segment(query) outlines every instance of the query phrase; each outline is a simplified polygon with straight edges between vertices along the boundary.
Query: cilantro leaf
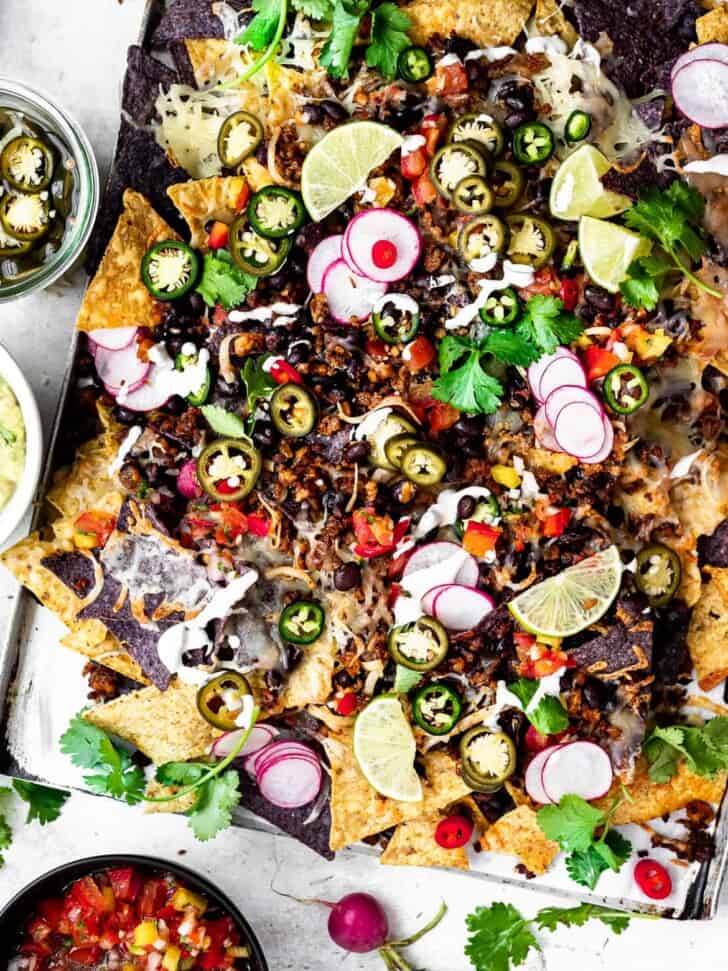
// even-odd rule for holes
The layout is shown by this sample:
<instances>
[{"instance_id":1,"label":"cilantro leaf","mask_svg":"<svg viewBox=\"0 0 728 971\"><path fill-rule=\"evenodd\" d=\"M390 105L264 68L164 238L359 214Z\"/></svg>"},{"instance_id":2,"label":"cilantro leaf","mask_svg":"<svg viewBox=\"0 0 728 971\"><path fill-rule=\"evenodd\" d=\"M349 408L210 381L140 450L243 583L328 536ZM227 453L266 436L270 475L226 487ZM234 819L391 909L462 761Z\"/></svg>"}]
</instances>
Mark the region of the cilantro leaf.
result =
<instances>
[{"instance_id":1,"label":"cilantro leaf","mask_svg":"<svg viewBox=\"0 0 728 971\"><path fill-rule=\"evenodd\" d=\"M617 872L630 856L631 852L631 844L616 831L610 830L606 834L603 840L597 841L584 850L571 853L567 858L566 863L567 872L576 883L594 889L602 873L609 869Z\"/></svg>"},{"instance_id":2,"label":"cilantro leaf","mask_svg":"<svg viewBox=\"0 0 728 971\"><path fill-rule=\"evenodd\" d=\"M579 337L583 330L582 326L573 314L566 312L562 301L555 297L536 293L526 304L523 315L516 328L516 334L537 348L541 355L553 353L560 344L567 344Z\"/></svg>"},{"instance_id":3,"label":"cilantro leaf","mask_svg":"<svg viewBox=\"0 0 728 971\"><path fill-rule=\"evenodd\" d=\"M8 849L11 846L13 837L12 830L4 814L0 812L0 866L4 865L4 860L3 851ZM0 800L11 794L11 789L7 787L0 787Z\"/></svg>"},{"instance_id":4,"label":"cilantro leaf","mask_svg":"<svg viewBox=\"0 0 728 971\"><path fill-rule=\"evenodd\" d=\"M204 841L212 838L231 824L233 809L239 804L241 797L238 774L233 768L210 779L197 789L196 802L187 814L190 818L190 825L197 839Z\"/></svg>"},{"instance_id":5,"label":"cilantro leaf","mask_svg":"<svg viewBox=\"0 0 728 971\"><path fill-rule=\"evenodd\" d=\"M630 914L620 911L602 907L594 904L584 903L571 908L550 907L541 909L536 915L535 921L540 928L555 931L560 926L582 926L592 919L599 920L618 934L627 928L631 918Z\"/></svg>"},{"instance_id":6,"label":"cilantro leaf","mask_svg":"<svg viewBox=\"0 0 728 971\"><path fill-rule=\"evenodd\" d=\"M432 396L437 399L448 403L460 411L470 414L491 414L497 410L502 401L503 387L499 381L485 372L480 363L481 351L473 350L460 368L441 375L433 385Z\"/></svg>"},{"instance_id":7,"label":"cilantro leaf","mask_svg":"<svg viewBox=\"0 0 728 971\"><path fill-rule=\"evenodd\" d=\"M351 52L358 34L362 19L368 8L368 0L336 0L331 19L331 31L322 49L319 59L320 64L327 68L329 74L337 78L349 78L348 68Z\"/></svg>"},{"instance_id":8,"label":"cilantro leaf","mask_svg":"<svg viewBox=\"0 0 728 971\"><path fill-rule=\"evenodd\" d=\"M464 950L476 971L508 971L513 966L522 964L531 948L540 951L540 947L530 928L529 923L513 905L497 902L488 907L479 907L466 917L466 925L470 935Z\"/></svg>"},{"instance_id":9,"label":"cilantro leaf","mask_svg":"<svg viewBox=\"0 0 728 971\"><path fill-rule=\"evenodd\" d=\"M281 15L281 0L252 0L252 9L255 11L255 15L244 30L233 40L236 44L249 46L255 51L261 51L268 47L275 35L278 27Z\"/></svg>"},{"instance_id":10,"label":"cilantro leaf","mask_svg":"<svg viewBox=\"0 0 728 971\"><path fill-rule=\"evenodd\" d=\"M543 735L555 734L566 729L569 724L568 714L557 697L549 695L543 696L534 707L533 702L538 689L539 683L537 679L521 679L507 686L509 690L519 698L529 722Z\"/></svg>"},{"instance_id":11,"label":"cilantro leaf","mask_svg":"<svg viewBox=\"0 0 728 971\"><path fill-rule=\"evenodd\" d=\"M593 807L582 798L575 795L564 795L557 806L545 806L537 812L539 826L547 837L558 844L565 851L585 851L593 844L593 834L596 827L604 823L606 817L602 811Z\"/></svg>"},{"instance_id":12,"label":"cilantro leaf","mask_svg":"<svg viewBox=\"0 0 728 971\"><path fill-rule=\"evenodd\" d=\"M508 690L518 697L525 711L535 695L538 688L538 681L534 679L520 678L516 681L507 685Z\"/></svg>"},{"instance_id":13,"label":"cilantro leaf","mask_svg":"<svg viewBox=\"0 0 728 971\"><path fill-rule=\"evenodd\" d=\"M699 775L712 778L728 768L728 717L716 717L703 726L672 726L655 728L644 741L643 750L650 764L649 777L654 782L666 782L676 774L681 760L685 760L690 770Z\"/></svg>"},{"instance_id":14,"label":"cilantro leaf","mask_svg":"<svg viewBox=\"0 0 728 971\"><path fill-rule=\"evenodd\" d=\"M267 398L272 390L277 386L275 381L265 366L271 355L266 354L257 358L249 357L245 360L241 373L241 377L246 387L247 409L248 415L252 417L255 412L258 401Z\"/></svg>"},{"instance_id":15,"label":"cilantro leaf","mask_svg":"<svg viewBox=\"0 0 728 971\"><path fill-rule=\"evenodd\" d=\"M227 438L242 438L246 436L246 426L242 419L237 415L220 406L210 404L201 406L200 410L213 431L217 434Z\"/></svg>"},{"instance_id":16,"label":"cilantro leaf","mask_svg":"<svg viewBox=\"0 0 728 971\"><path fill-rule=\"evenodd\" d=\"M507 330L493 330L486 337L483 345L485 353L490 353L506 364L523 367L527 367L541 356L539 350L521 334Z\"/></svg>"},{"instance_id":17,"label":"cilantro leaf","mask_svg":"<svg viewBox=\"0 0 728 971\"><path fill-rule=\"evenodd\" d=\"M292 0L292 7L301 12L307 17L314 20L325 21L331 19L333 6L331 0Z\"/></svg>"},{"instance_id":18,"label":"cilantro leaf","mask_svg":"<svg viewBox=\"0 0 728 971\"><path fill-rule=\"evenodd\" d=\"M372 13L371 37L366 53L366 62L368 66L378 68L384 77L391 80L396 76L398 59L401 52L411 45L406 32L411 26L411 21L405 12L391 2L385 2L376 7Z\"/></svg>"},{"instance_id":19,"label":"cilantro leaf","mask_svg":"<svg viewBox=\"0 0 728 971\"><path fill-rule=\"evenodd\" d=\"M235 265L228 251L221 249L214 252L206 253L204 257L202 277L196 289L207 305L212 307L219 303L227 310L241 304L245 298L258 284L257 278L244 272Z\"/></svg>"},{"instance_id":20,"label":"cilantro leaf","mask_svg":"<svg viewBox=\"0 0 728 971\"><path fill-rule=\"evenodd\" d=\"M197 783L210 767L197 763L171 762L158 766L155 776L157 782L163 785L172 787L189 785Z\"/></svg>"},{"instance_id":21,"label":"cilantro leaf","mask_svg":"<svg viewBox=\"0 0 728 971\"><path fill-rule=\"evenodd\" d=\"M59 817L64 804L69 797L70 793L26 780L14 779L13 787L18 796L27 803L29 807L25 822L29 823L37 819L42 826L53 821Z\"/></svg>"},{"instance_id":22,"label":"cilantro leaf","mask_svg":"<svg viewBox=\"0 0 728 971\"><path fill-rule=\"evenodd\" d=\"M95 792L114 796L132 804L142 801L145 781L144 774L140 767L133 763L129 754L126 750L114 745L105 732L76 715L71 721L68 728L60 740L60 750L69 756L74 765L84 769L96 770L96 774L84 775L84 782Z\"/></svg>"}]
</instances>

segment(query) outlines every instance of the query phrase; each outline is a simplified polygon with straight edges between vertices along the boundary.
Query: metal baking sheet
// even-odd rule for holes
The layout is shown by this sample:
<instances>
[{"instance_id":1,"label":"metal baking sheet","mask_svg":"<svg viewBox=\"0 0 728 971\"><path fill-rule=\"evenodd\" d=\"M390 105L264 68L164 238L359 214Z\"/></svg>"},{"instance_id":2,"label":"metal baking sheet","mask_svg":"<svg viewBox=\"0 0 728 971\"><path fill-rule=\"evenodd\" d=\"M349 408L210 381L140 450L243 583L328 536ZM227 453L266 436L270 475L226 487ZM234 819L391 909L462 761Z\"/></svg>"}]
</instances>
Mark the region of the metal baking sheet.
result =
<instances>
[{"instance_id":1,"label":"metal baking sheet","mask_svg":"<svg viewBox=\"0 0 728 971\"><path fill-rule=\"evenodd\" d=\"M0 771L69 788L84 789L81 774L58 749L58 740L73 715L87 703L86 683L81 673L87 659L68 650L59 649L58 642L65 632L63 625L22 588L12 600L10 621L5 638L0 641L0 696L3 700L0 728ZM646 905L635 896L628 875L604 874L599 883L605 894L581 893L569 879L561 862L547 874L530 880L516 874L512 857L472 853L470 877L483 878L503 884L526 886L576 901L582 900L681 919L709 919L715 915L721 886L728 861L728 802L724 800L715 823L715 854L707 864L691 864L676 883L680 891L658 905ZM72 382L77 341L74 337L68 358L46 464L35 507L32 529L42 523L43 504L42 500L56 464L54 456ZM163 0L147 0L138 43L145 46L161 10ZM279 834L275 827L243 810L236 812L235 825ZM639 826L622 827L637 847L649 848L649 834ZM669 835L677 822L673 820L654 822L654 829ZM668 859L673 855L667 850L650 850L658 858ZM361 853L375 854L374 849L362 845Z\"/></svg>"}]
</instances>

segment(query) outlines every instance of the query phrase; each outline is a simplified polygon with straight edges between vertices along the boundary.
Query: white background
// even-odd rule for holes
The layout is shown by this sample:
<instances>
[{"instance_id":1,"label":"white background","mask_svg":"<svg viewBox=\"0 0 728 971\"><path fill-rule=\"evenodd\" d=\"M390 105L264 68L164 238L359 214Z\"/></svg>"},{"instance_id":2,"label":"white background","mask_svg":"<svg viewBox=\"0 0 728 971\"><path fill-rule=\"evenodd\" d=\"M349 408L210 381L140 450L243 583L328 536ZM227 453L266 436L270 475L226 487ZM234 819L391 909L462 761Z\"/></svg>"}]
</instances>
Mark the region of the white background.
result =
<instances>
[{"instance_id":1,"label":"white background","mask_svg":"<svg viewBox=\"0 0 728 971\"><path fill-rule=\"evenodd\" d=\"M507 899L530 915L539 907L560 902L538 893L508 888L466 875L406 868L386 868L359 854L341 853L332 865L288 839L239 830L228 831L210 844L196 844L183 818L148 816L109 801L77 794L67 803L60 820L46 828L22 823L23 811L16 799L12 811L15 841L0 872L0 907L25 883L52 866L81 856L114 851L149 853L179 861L209 876L239 903L257 931L272 971L321 971L338 968L353 971L383 967L376 955L347 956L328 941L325 910L276 897L271 887L303 897L335 899L352 890L371 890L386 904L396 934L410 933L432 914L444 897L450 910L440 927L411 952L414 967L435 971L467 971L470 965L463 955L466 914L476 906ZM144 3L137 0L0 0L0 73L44 89L80 119L93 143L103 174L108 170L117 124L126 46L135 41ZM714 971L728 967L728 898L717 920L706 924L638 920L618 939L599 924L543 936L548 971L677 971L686 967ZM81 278L66 288L0 306L0 337L32 379L48 427L55 407L58 385L80 296ZM0 634L6 622L13 582L4 572L0 577ZM49 643L48 650L63 650Z\"/></svg>"}]
</instances>

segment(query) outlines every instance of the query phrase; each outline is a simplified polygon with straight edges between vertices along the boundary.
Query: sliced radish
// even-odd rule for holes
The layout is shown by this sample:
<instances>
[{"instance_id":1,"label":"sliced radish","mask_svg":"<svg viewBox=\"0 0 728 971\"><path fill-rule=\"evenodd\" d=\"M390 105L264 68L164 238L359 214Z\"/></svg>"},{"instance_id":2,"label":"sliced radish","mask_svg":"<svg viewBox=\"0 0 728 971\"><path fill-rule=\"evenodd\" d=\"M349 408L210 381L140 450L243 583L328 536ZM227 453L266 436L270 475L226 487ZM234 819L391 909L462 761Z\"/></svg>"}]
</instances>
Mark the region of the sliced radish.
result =
<instances>
[{"instance_id":1,"label":"sliced radish","mask_svg":"<svg viewBox=\"0 0 728 971\"><path fill-rule=\"evenodd\" d=\"M88 338L95 347L102 348L106 350L119 350L128 347L134 340L139 329L135 327L121 327L119 328L102 328L94 330L88 333Z\"/></svg>"},{"instance_id":2,"label":"sliced radish","mask_svg":"<svg viewBox=\"0 0 728 971\"><path fill-rule=\"evenodd\" d=\"M712 129L728 126L728 63L713 59L699 59L690 62L677 71L672 79L672 93L675 103L682 114L701 127Z\"/></svg>"},{"instance_id":3,"label":"sliced radish","mask_svg":"<svg viewBox=\"0 0 728 971\"><path fill-rule=\"evenodd\" d=\"M256 762L256 774L262 772L268 762L282 758L292 757L309 758L318 763L319 759L318 755L308 746L294 740L280 740L278 741L273 741L262 750Z\"/></svg>"},{"instance_id":4,"label":"sliced radish","mask_svg":"<svg viewBox=\"0 0 728 971\"><path fill-rule=\"evenodd\" d=\"M264 724L255 724L252 729L238 756L242 758L251 755L259 751L269 744L278 733L277 729ZM225 733L217 738L212 745L212 754L218 758L225 758L236 748L241 736L246 730L242 728Z\"/></svg>"},{"instance_id":5,"label":"sliced radish","mask_svg":"<svg viewBox=\"0 0 728 971\"><path fill-rule=\"evenodd\" d=\"M554 436L552 427L546 416L545 406L541 405L534 417L534 432L538 445L549 450L559 452L563 451L560 447Z\"/></svg>"},{"instance_id":6,"label":"sliced radish","mask_svg":"<svg viewBox=\"0 0 728 971\"><path fill-rule=\"evenodd\" d=\"M354 272L343 259L336 259L326 270L323 277L323 291L327 298L329 311L338 323L351 324L352 320L365 321L370 317L374 305L387 291L386 284L376 282Z\"/></svg>"},{"instance_id":7,"label":"sliced radish","mask_svg":"<svg viewBox=\"0 0 728 971\"><path fill-rule=\"evenodd\" d=\"M433 604L433 615L445 628L458 631L470 630L476 627L494 608L494 600L485 592L458 584L449 584L435 596Z\"/></svg>"},{"instance_id":8,"label":"sliced radish","mask_svg":"<svg viewBox=\"0 0 728 971\"><path fill-rule=\"evenodd\" d=\"M526 790L531 799L542 804L546 804L551 802L543 786L542 779L542 772L547 760L554 751L561 746L553 745L547 747L537 754L534 757L528 764L525 774L525 784Z\"/></svg>"},{"instance_id":9,"label":"sliced radish","mask_svg":"<svg viewBox=\"0 0 728 971\"><path fill-rule=\"evenodd\" d=\"M574 402L561 409L553 427L555 438L562 450L579 459L586 459L600 453L603 448L606 434L602 415L597 412L590 404L583 402Z\"/></svg>"},{"instance_id":10,"label":"sliced radish","mask_svg":"<svg viewBox=\"0 0 728 971\"><path fill-rule=\"evenodd\" d=\"M612 451L614 444L614 430L611 422L608 416L604 414L603 419L605 439L602 448L595 454L581 460L584 464L597 464L605 461Z\"/></svg>"},{"instance_id":11,"label":"sliced radish","mask_svg":"<svg viewBox=\"0 0 728 971\"><path fill-rule=\"evenodd\" d=\"M542 374L539 386L540 399L544 401L556 390L565 386L579 386L587 389L587 379L585 370L578 359L565 356L560 356L549 364Z\"/></svg>"},{"instance_id":12,"label":"sliced radish","mask_svg":"<svg viewBox=\"0 0 728 971\"><path fill-rule=\"evenodd\" d=\"M323 779L323 771L320 765L306 759L294 757L280 759L269 764L258 776L258 786L263 797L279 808L292 809L307 805L314 800L320 791Z\"/></svg>"},{"instance_id":13,"label":"sliced radish","mask_svg":"<svg viewBox=\"0 0 728 971\"><path fill-rule=\"evenodd\" d=\"M417 263L422 250L422 240L418 229L410 220L395 210L383 208L366 210L353 218L346 229L343 252L345 259L351 260L352 268L370 279L383 283L392 283L408 275Z\"/></svg>"},{"instance_id":14,"label":"sliced radish","mask_svg":"<svg viewBox=\"0 0 728 971\"><path fill-rule=\"evenodd\" d=\"M452 585L444 582L433 587L425 593L421 600L422 609L430 616L434 616L433 612L434 602L438 594Z\"/></svg>"},{"instance_id":15,"label":"sliced radish","mask_svg":"<svg viewBox=\"0 0 728 971\"><path fill-rule=\"evenodd\" d=\"M131 343L127 347L117 350L108 350L99 346L95 352L95 366L100 379L113 395L125 388L137 387L143 382L151 367L150 362L139 360L136 343Z\"/></svg>"},{"instance_id":16,"label":"sliced radish","mask_svg":"<svg viewBox=\"0 0 728 971\"><path fill-rule=\"evenodd\" d=\"M571 358L578 360L575 354L567 348L559 346L553 354L543 356L529 366L527 370L527 376L531 392L540 404L543 400L540 393L540 384L541 378L546 369L555 361L563 357Z\"/></svg>"},{"instance_id":17,"label":"sliced radish","mask_svg":"<svg viewBox=\"0 0 728 971\"><path fill-rule=\"evenodd\" d=\"M594 394L581 386L571 385L564 385L553 391L545 401L545 413L548 421L554 428L559 412L567 405L577 402L586 404L594 408L601 417L604 410L600 401Z\"/></svg>"},{"instance_id":18,"label":"sliced radish","mask_svg":"<svg viewBox=\"0 0 728 971\"><path fill-rule=\"evenodd\" d=\"M456 543L448 541L437 541L418 547L410 557L403 572L403 578L422 570L431 568L450 559L457 554L464 554L463 548ZM479 578L479 571L477 561L472 555L466 554L452 582L468 586L475 586Z\"/></svg>"},{"instance_id":19,"label":"sliced radish","mask_svg":"<svg viewBox=\"0 0 728 971\"><path fill-rule=\"evenodd\" d=\"M307 265L307 280L310 290L317 294L323 291L323 279L326 271L334 262L342 257L342 248L343 234L338 234L323 239L310 254Z\"/></svg>"},{"instance_id":20,"label":"sliced radish","mask_svg":"<svg viewBox=\"0 0 728 971\"><path fill-rule=\"evenodd\" d=\"M160 408L169 400L171 393L164 377L169 372L156 366L151 367L144 380L133 388L117 394L117 402L132 411L145 412Z\"/></svg>"},{"instance_id":21,"label":"sliced radish","mask_svg":"<svg viewBox=\"0 0 728 971\"><path fill-rule=\"evenodd\" d=\"M717 42L711 42L694 47L684 53L675 61L671 70L671 81L679 71L693 61L708 59L715 60L728 64L728 45Z\"/></svg>"},{"instance_id":22,"label":"sliced radish","mask_svg":"<svg viewBox=\"0 0 728 971\"><path fill-rule=\"evenodd\" d=\"M613 779L613 771L611 761L607 753L597 744L583 740L562 744L552 751L542 768L541 779L544 791L551 802L558 803L564 795L577 795L587 800L597 799L605 795L610 789Z\"/></svg>"}]
</instances>

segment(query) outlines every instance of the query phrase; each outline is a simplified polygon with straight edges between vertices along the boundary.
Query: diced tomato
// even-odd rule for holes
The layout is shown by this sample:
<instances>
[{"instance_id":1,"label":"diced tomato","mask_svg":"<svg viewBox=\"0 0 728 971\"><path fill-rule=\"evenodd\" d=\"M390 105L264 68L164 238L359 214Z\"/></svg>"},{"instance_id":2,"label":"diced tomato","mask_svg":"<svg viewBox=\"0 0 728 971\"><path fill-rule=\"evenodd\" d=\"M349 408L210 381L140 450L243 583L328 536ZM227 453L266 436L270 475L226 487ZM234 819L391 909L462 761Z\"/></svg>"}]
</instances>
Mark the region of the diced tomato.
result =
<instances>
[{"instance_id":1,"label":"diced tomato","mask_svg":"<svg viewBox=\"0 0 728 971\"><path fill-rule=\"evenodd\" d=\"M241 213L246 207L250 198L251 192L249 185L245 182L241 188L236 201L236 212Z\"/></svg>"},{"instance_id":2,"label":"diced tomato","mask_svg":"<svg viewBox=\"0 0 728 971\"><path fill-rule=\"evenodd\" d=\"M613 353L601 347L594 345L590 345L585 352L585 357L588 383L590 383L599 378L603 377L616 366L621 363L620 359Z\"/></svg>"},{"instance_id":3,"label":"diced tomato","mask_svg":"<svg viewBox=\"0 0 728 971\"><path fill-rule=\"evenodd\" d=\"M425 150L428 157L432 158L437 150L439 141L446 132L449 124L447 115L443 113L432 113L425 116L421 124L421 133L425 138L426 142L425 146Z\"/></svg>"},{"instance_id":4,"label":"diced tomato","mask_svg":"<svg viewBox=\"0 0 728 971\"><path fill-rule=\"evenodd\" d=\"M137 923L136 915L133 907L131 903L124 902L117 904L116 916L120 930L127 932L135 927ZM141 878L139 878L139 889L136 894L141 890Z\"/></svg>"},{"instance_id":5,"label":"diced tomato","mask_svg":"<svg viewBox=\"0 0 728 971\"><path fill-rule=\"evenodd\" d=\"M460 412L448 403L431 398L409 401L410 406L420 421L427 424L431 434L436 435L453 426L461 417Z\"/></svg>"},{"instance_id":6,"label":"diced tomato","mask_svg":"<svg viewBox=\"0 0 728 971\"><path fill-rule=\"evenodd\" d=\"M579 297L579 284L575 279L568 277L564 277L561 282L559 296L564 305L564 309L568 311L573 311L577 305Z\"/></svg>"},{"instance_id":7,"label":"diced tomato","mask_svg":"<svg viewBox=\"0 0 728 971\"><path fill-rule=\"evenodd\" d=\"M386 358L388 355L388 348L384 341L378 338L370 338L366 340L365 347L366 352L369 356L377 358Z\"/></svg>"},{"instance_id":8,"label":"diced tomato","mask_svg":"<svg viewBox=\"0 0 728 971\"><path fill-rule=\"evenodd\" d=\"M438 822L435 833L435 840L440 847L448 850L460 848L468 844L472 836L474 827L470 819L462 814L454 814Z\"/></svg>"},{"instance_id":9,"label":"diced tomato","mask_svg":"<svg viewBox=\"0 0 728 971\"><path fill-rule=\"evenodd\" d=\"M392 552L406 533L409 527L409 518L402 519L395 526L390 516L378 516L371 507L354 511L352 522L357 542L353 549L356 556L366 559L374 558Z\"/></svg>"},{"instance_id":10,"label":"diced tomato","mask_svg":"<svg viewBox=\"0 0 728 971\"><path fill-rule=\"evenodd\" d=\"M215 250L227 247L229 237L229 228L226 224L219 221L215 221L210 230L207 241L209 249Z\"/></svg>"},{"instance_id":11,"label":"diced tomato","mask_svg":"<svg viewBox=\"0 0 728 971\"><path fill-rule=\"evenodd\" d=\"M561 536L569 523L572 515L572 509L564 508L548 516L544 521L542 527L542 532L545 537L553 538Z\"/></svg>"},{"instance_id":12,"label":"diced tomato","mask_svg":"<svg viewBox=\"0 0 728 971\"><path fill-rule=\"evenodd\" d=\"M21 945L20 950L23 955L36 955L39 957L49 957L53 952L53 947L49 941L38 941L26 940Z\"/></svg>"},{"instance_id":13,"label":"diced tomato","mask_svg":"<svg viewBox=\"0 0 728 971\"><path fill-rule=\"evenodd\" d=\"M216 971L216 969L226 969L231 967L234 963L234 959L228 956L223 950L214 948L207 951L199 955L196 960L197 966L204 971Z\"/></svg>"},{"instance_id":14,"label":"diced tomato","mask_svg":"<svg viewBox=\"0 0 728 971\"><path fill-rule=\"evenodd\" d=\"M405 347L402 354L402 360L409 371L415 373L427 367L435 361L437 353L432 343L425 336L421 336L416 338Z\"/></svg>"},{"instance_id":15,"label":"diced tomato","mask_svg":"<svg viewBox=\"0 0 728 971\"><path fill-rule=\"evenodd\" d=\"M527 299L535 294L552 295L557 295L560 290L561 283L553 267L545 267L536 271L533 282L526 287L520 289L519 293Z\"/></svg>"},{"instance_id":16,"label":"diced tomato","mask_svg":"<svg viewBox=\"0 0 728 971\"><path fill-rule=\"evenodd\" d=\"M272 379L278 384L294 383L299 384L304 384L303 378L296 368L282 358L277 358L271 366L269 372Z\"/></svg>"},{"instance_id":17,"label":"diced tomato","mask_svg":"<svg viewBox=\"0 0 728 971\"><path fill-rule=\"evenodd\" d=\"M430 177L429 171L425 170L412 185L412 190L415 201L418 207L427 205L435 201L438 195L437 190Z\"/></svg>"},{"instance_id":18,"label":"diced tomato","mask_svg":"<svg viewBox=\"0 0 728 971\"><path fill-rule=\"evenodd\" d=\"M435 75L430 85L430 89L441 95L446 96L464 93L468 90L468 76L464 64L458 60L452 63L436 66Z\"/></svg>"},{"instance_id":19,"label":"diced tomato","mask_svg":"<svg viewBox=\"0 0 728 971\"><path fill-rule=\"evenodd\" d=\"M525 745L527 750L534 754L544 750L551 744L550 737L539 732L533 725L529 725L525 737Z\"/></svg>"},{"instance_id":20,"label":"diced tomato","mask_svg":"<svg viewBox=\"0 0 728 971\"><path fill-rule=\"evenodd\" d=\"M358 703L358 696L353 692L347 692L336 699L335 707L338 714L345 717L350 716L356 710Z\"/></svg>"},{"instance_id":21,"label":"diced tomato","mask_svg":"<svg viewBox=\"0 0 728 971\"><path fill-rule=\"evenodd\" d=\"M483 557L494 549L502 532L500 528L484 523L468 521L463 539L463 547L467 552L476 557Z\"/></svg>"},{"instance_id":22,"label":"diced tomato","mask_svg":"<svg viewBox=\"0 0 728 971\"><path fill-rule=\"evenodd\" d=\"M253 535L261 537L268 535L270 528L270 523L268 519L264 517L256 515L247 515L247 521L248 531Z\"/></svg>"},{"instance_id":23,"label":"diced tomato","mask_svg":"<svg viewBox=\"0 0 728 971\"><path fill-rule=\"evenodd\" d=\"M110 950L116 946L120 940L120 932L119 919L116 914L112 914L105 923L103 931L98 942L100 948L106 951Z\"/></svg>"},{"instance_id":24,"label":"diced tomato","mask_svg":"<svg viewBox=\"0 0 728 971\"><path fill-rule=\"evenodd\" d=\"M109 898L105 895L91 876L84 876L73 884L71 892L73 898L82 909L88 912L97 914L110 913L113 909L113 898L110 904Z\"/></svg>"},{"instance_id":25,"label":"diced tomato","mask_svg":"<svg viewBox=\"0 0 728 971\"><path fill-rule=\"evenodd\" d=\"M110 514L98 511L86 511L77 517L74 523L75 529L84 534L88 534L94 538L96 546L104 546L108 540L116 525L116 517Z\"/></svg>"},{"instance_id":26,"label":"diced tomato","mask_svg":"<svg viewBox=\"0 0 728 971\"><path fill-rule=\"evenodd\" d=\"M50 923L42 917L36 916L27 926L26 931L35 943L43 942L52 934L53 929Z\"/></svg>"},{"instance_id":27,"label":"diced tomato","mask_svg":"<svg viewBox=\"0 0 728 971\"><path fill-rule=\"evenodd\" d=\"M60 921L63 913L64 903L63 898L49 898L42 901L37 905L36 910L38 916L44 919L50 926L52 930L57 930Z\"/></svg>"},{"instance_id":28,"label":"diced tomato","mask_svg":"<svg viewBox=\"0 0 728 971\"><path fill-rule=\"evenodd\" d=\"M387 603L388 607L393 608L394 605L401 593L402 588L400 583L394 582L390 584L387 599Z\"/></svg>"},{"instance_id":29,"label":"diced tomato","mask_svg":"<svg viewBox=\"0 0 728 971\"><path fill-rule=\"evenodd\" d=\"M120 901L133 902L139 894L142 884L142 879L139 873L131 867L113 869L108 871L108 876L116 898Z\"/></svg>"},{"instance_id":30,"label":"diced tomato","mask_svg":"<svg viewBox=\"0 0 728 971\"><path fill-rule=\"evenodd\" d=\"M82 965L89 966L97 964L101 960L102 954L101 949L97 944L89 945L72 948L69 953L70 960Z\"/></svg>"},{"instance_id":31,"label":"diced tomato","mask_svg":"<svg viewBox=\"0 0 728 971\"><path fill-rule=\"evenodd\" d=\"M214 309L212 316L213 322L216 326L220 326L226 323L228 319L227 312L221 305L217 304Z\"/></svg>"},{"instance_id":32,"label":"diced tomato","mask_svg":"<svg viewBox=\"0 0 728 971\"><path fill-rule=\"evenodd\" d=\"M514 633L514 640L518 648L527 652L536 642L535 636L526 632L518 631Z\"/></svg>"},{"instance_id":33,"label":"diced tomato","mask_svg":"<svg viewBox=\"0 0 728 971\"><path fill-rule=\"evenodd\" d=\"M163 904L167 894L167 886L164 880L154 878L145 880L139 904L139 914L143 917L156 917L158 911Z\"/></svg>"},{"instance_id":34,"label":"diced tomato","mask_svg":"<svg viewBox=\"0 0 728 971\"><path fill-rule=\"evenodd\" d=\"M412 182L424 173L428 165L428 157L425 146L419 146L417 149L402 155L400 164L403 177Z\"/></svg>"},{"instance_id":35,"label":"diced tomato","mask_svg":"<svg viewBox=\"0 0 728 971\"><path fill-rule=\"evenodd\" d=\"M530 648L528 657L520 661L519 672L523 677L537 679L549 676L562 668L570 668L575 666L573 659L566 653L557 649L553 649L541 644L535 644Z\"/></svg>"}]
</instances>

